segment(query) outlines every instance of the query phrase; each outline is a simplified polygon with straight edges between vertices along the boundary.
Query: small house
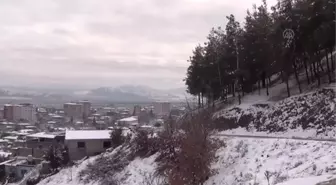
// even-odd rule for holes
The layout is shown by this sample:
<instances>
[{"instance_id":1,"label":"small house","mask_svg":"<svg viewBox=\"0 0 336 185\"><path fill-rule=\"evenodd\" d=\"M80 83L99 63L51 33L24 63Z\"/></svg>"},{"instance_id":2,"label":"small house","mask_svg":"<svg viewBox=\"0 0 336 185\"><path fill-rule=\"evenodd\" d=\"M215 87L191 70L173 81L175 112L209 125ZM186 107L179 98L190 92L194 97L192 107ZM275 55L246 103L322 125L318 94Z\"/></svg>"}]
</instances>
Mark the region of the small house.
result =
<instances>
[{"instance_id":1,"label":"small house","mask_svg":"<svg viewBox=\"0 0 336 185\"><path fill-rule=\"evenodd\" d=\"M51 133L44 132L40 132L38 133L37 133L29 135L26 136L26 144L28 148L49 148L50 146L54 146L59 145L64 143L64 139L65 137L64 132L49 132Z\"/></svg>"},{"instance_id":2,"label":"small house","mask_svg":"<svg viewBox=\"0 0 336 185\"><path fill-rule=\"evenodd\" d=\"M65 136L65 143L69 150L70 159L73 160L78 160L83 158L86 156L91 156L96 155L102 152L111 147L110 132L112 131L108 130L67 130Z\"/></svg>"},{"instance_id":3,"label":"small house","mask_svg":"<svg viewBox=\"0 0 336 185\"><path fill-rule=\"evenodd\" d=\"M0 169L4 171L7 176L10 176L17 180L19 180L23 178L25 174L29 172L34 169L37 165L41 163L42 160L40 159L34 158L30 156L26 157L16 157L7 161L0 163Z\"/></svg>"}]
</instances>

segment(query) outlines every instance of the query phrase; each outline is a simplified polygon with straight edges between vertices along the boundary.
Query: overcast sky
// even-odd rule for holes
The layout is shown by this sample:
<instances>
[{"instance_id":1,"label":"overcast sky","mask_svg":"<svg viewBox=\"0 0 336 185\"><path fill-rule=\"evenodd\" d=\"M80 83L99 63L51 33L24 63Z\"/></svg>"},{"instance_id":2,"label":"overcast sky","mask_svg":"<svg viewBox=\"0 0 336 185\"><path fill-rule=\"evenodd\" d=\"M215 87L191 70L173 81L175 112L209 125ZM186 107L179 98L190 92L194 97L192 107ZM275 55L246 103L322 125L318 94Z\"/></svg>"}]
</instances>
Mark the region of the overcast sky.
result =
<instances>
[{"instance_id":1,"label":"overcast sky","mask_svg":"<svg viewBox=\"0 0 336 185\"><path fill-rule=\"evenodd\" d=\"M260 4L261 0L128 0L1 0L0 5L0 85L31 86L65 86L91 88L103 86L115 86L127 84L146 85L156 88L169 88L182 87L186 71L188 65L187 60L197 43L203 43L211 27L225 26L225 15L233 14L242 22L247 10L254 3Z\"/></svg>"}]
</instances>

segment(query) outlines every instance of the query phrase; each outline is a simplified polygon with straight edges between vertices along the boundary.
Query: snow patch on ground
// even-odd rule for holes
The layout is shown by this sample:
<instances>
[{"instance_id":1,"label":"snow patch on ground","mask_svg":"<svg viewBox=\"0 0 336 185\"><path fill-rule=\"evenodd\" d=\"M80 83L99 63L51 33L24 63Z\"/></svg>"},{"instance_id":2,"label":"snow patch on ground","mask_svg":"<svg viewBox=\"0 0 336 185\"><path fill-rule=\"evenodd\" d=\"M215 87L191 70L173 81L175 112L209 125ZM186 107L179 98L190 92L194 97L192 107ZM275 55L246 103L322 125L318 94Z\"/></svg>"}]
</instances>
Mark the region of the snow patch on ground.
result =
<instances>
[{"instance_id":1,"label":"snow patch on ground","mask_svg":"<svg viewBox=\"0 0 336 185\"><path fill-rule=\"evenodd\" d=\"M138 185L146 183L146 177L153 176L156 166L155 160L157 156L156 154L146 158L136 158L132 161L120 172L115 175L115 179L120 181L125 185ZM102 185L98 182L90 182L88 183L83 181L80 176L80 172L86 168L88 164L93 164L95 160L102 156L101 155L113 157L113 155L117 149L109 153L108 152L97 156L88 158L81 163L68 168L63 169L58 173L45 179L38 183L38 185Z\"/></svg>"},{"instance_id":2,"label":"snow patch on ground","mask_svg":"<svg viewBox=\"0 0 336 185\"><path fill-rule=\"evenodd\" d=\"M38 185L84 185L84 183L80 180L79 176L79 172L86 168L86 167L88 164L93 162L98 156L96 157L92 157L88 159L77 165L75 165L71 167L63 169L61 171L54 175L42 180L42 181L37 184ZM91 182L89 183L85 183L85 185L100 185L96 182Z\"/></svg>"},{"instance_id":3,"label":"snow patch on ground","mask_svg":"<svg viewBox=\"0 0 336 185\"><path fill-rule=\"evenodd\" d=\"M151 156L143 159L139 158L134 159L124 170L117 175L117 177L122 183L126 185L145 184L145 177L152 176L153 176L156 168L156 163L154 162L157 156L158 155L153 155Z\"/></svg>"},{"instance_id":4,"label":"snow patch on ground","mask_svg":"<svg viewBox=\"0 0 336 185\"><path fill-rule=\"evenodd\" d=\"M249 136L247 135L260 136L281 137L292 138L297 137L304 138L325 139L335 139L336 133L336 128L334 128L325 133L319 134L316 129L310 128L303 130L302 128L290 129L284 132L277 132L257 131L256 129L252 129L248 130L245 128L239 127L239 128L222 131L217 133L217 134L222 135L220 134L232 135Z\"/></svg>"},{"instance_id":5,"label":"snow patch on ground","mask_svg":"<svg viewBox=\"0 0 336 185\"><path fill-rule=\"evenodd\" d=\"M328 142L306 141L267 139L250 139L232 138L226 140L227 147L219 149L217 152L217 160L213 163L212 168L218 172L210 178L206 184L211 185L215 184L222 185L245 185L257 183L261 185L268 185L264 172L269 171L271 175L270 180L271 184L276 184L288 181L292 179L301 178L307 178L312 176L327 175L336 175L336 153L334 152L336 149L336 143Z\"/></svg>"},{"instance_id":6,"label":"snow patch on ground","mask_svg":"<svg viewBox=\"0 0 336 185\"><path fill-rule=\"evenodd\" d=\"M277 185L317 185L319 183L331 180L331 179L336 178L336 175L324 175L320 176L316 176L303 178L294 179L287 182L281 183ZM331 183L330 185L332 185Z\"/></svg>"}]
</instances>

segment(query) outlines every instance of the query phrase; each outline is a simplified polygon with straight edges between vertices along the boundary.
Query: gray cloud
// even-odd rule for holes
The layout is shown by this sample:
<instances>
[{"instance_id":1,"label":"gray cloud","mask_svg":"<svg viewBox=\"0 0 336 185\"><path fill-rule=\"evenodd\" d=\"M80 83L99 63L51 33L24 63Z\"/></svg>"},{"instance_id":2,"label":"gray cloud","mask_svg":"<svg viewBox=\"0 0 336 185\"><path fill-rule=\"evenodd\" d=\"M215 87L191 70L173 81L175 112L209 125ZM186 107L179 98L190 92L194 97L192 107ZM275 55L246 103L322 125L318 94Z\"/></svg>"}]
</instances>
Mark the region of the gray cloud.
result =
<instances>
[{"instance_id":1,"label":"gray cloud","mask_svg":"<svg viewBox=\"0 0 336 185\"><path fill-rule=\"evenodd\" d=\"M127 84L142 84L160 88L178 87L183 85L182 79L184 78L187 66L187 60L193 49L197 43L203 43L211 27L223 26L225 22L225 16L233 13L242 21L246 11L255 2L260 3L259 0L238 0L234 1L226 0L172 0L168 1L152 0L119 1L115 0L16 0L0 1L0 11L4 16L0 16L0 78L4 79L0 85L63 86L89 87L112 86Z\"/></svg>"}]
</instances>

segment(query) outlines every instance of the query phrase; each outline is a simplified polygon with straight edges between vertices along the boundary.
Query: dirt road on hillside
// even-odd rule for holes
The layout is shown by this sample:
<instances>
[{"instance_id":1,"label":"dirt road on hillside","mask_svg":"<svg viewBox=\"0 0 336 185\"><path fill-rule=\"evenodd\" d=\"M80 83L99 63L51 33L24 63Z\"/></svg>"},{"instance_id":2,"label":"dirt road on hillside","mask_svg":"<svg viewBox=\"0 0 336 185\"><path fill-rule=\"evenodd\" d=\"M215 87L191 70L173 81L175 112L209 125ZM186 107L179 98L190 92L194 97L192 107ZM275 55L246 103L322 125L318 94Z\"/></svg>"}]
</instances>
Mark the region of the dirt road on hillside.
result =
<instances>
[{"instance_id":1,"label":"dirt road on hillside","mask_svg":"<svg viewBox=\"0 0 336 185\"><path fill-rule=\"evenodd\" d=\"M331 142L335 142L336 144L336 137L335 139L331 139L315 138L310 138L292 137L286 137L268 136L263 136L247 135L243 135L225 134L216 134L213 136L222 137L245 138L263 139L280 139L295 140L312 141L318 141Z\"/></svg>"}]
</instances>

